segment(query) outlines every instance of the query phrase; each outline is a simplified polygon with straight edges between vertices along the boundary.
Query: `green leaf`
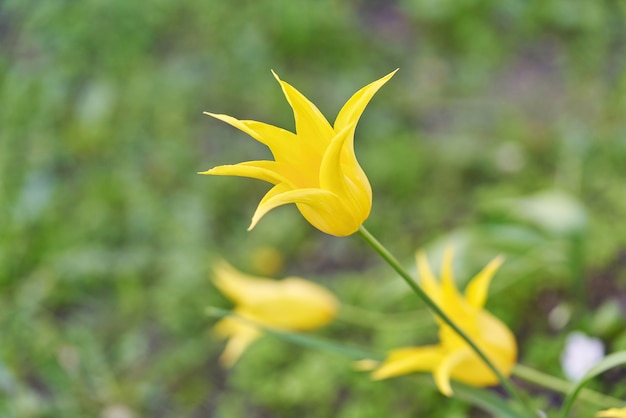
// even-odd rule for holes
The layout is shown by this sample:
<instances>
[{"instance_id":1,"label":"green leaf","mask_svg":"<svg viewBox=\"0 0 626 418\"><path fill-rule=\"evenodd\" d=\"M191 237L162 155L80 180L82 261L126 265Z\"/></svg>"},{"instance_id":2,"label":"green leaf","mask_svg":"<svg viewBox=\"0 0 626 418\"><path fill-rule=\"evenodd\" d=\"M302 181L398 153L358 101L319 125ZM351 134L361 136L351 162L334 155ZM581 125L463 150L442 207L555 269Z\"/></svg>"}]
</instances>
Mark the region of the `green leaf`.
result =
<instances>
[{"instance_id":1,"label":"green leaf","mask_svg":"<svg viewBox=\"0 0 626 418\"><path fill-rule=\"evenodd\" d=\"M582 379L573 386L565 398L561 412L561 418L567 418L570 410L579 393L582 389L590 380L608 370L615 367L626 364L626 350L613 353L607 356L588 371Z\"/></svg>"}]
</instances>

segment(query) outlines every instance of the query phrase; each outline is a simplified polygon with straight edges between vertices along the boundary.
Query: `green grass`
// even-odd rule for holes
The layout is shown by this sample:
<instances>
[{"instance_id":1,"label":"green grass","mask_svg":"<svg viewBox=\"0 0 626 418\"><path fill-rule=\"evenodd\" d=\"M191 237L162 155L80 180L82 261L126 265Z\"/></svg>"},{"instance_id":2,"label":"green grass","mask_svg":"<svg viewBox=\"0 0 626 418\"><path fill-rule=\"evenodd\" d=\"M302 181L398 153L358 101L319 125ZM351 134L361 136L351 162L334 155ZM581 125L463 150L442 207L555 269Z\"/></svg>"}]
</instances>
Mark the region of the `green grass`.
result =
<instances>
[{"instance_id":1,"label":"green grass","mask_svg":"<svg viewBox=\"0 0 626 418\"><path fill-rule=\"evenodd\" d=\"M269 185L248 179L203 177L195 173L215 165L269 157L269 152L244 134L201 114L206 110L293 128L292 115L269 69L304 92L331 121L344 101L357 89L398 67L400 71L373 99L357 129L356 152L375 190L373 211L365 225L409 267L417 247L437 251L446 241L456 243L458 277L467 279L496 254L505 253L508 261L495 278L488 307L508 324L520 339L521 362L561 376L558 360L567 331L580 329L602 338L611 350L624 348L624 289L626 285L626 61L626 7L620 2L486 0L363 2L269 0L264 2L86 0L81 2L6 0L0 6L0 417L111 417L115 408L125 408L136 417L381 417L386 416L481 417L485 414L437 393L427 375L375 382L351 370L350 360L267 337L255 344L232 371L221 370L216 361L223 345L209 333L214 320L203 315L206 305L230 306L210 283L211 259L221 255L243 270L258 274L265 267L253 258L259 247L275 246L287 261L277 276L298 275L323 282L349 306L381 313L374 322L358 325L344 318L319 333L325 337L381 353L400 344L432 343L435 331L429 318L396 315L422 308L409 291L357 237L341 239L323 235L306 223L292 206L274 210L251 232L246 232L251 214ZM546 317L560 303L572 307L572 318L562 330L551 327ZM595 388L623 398L618 370L599 379ZM613 302L623 309L608 318L597 319L600 305ZM558 204L541 194L552 190L569 197ZM546 407L560 398L540 391L539 402ZM534 196L533 210L522 204Z\"/></svg>"}]
</instances>

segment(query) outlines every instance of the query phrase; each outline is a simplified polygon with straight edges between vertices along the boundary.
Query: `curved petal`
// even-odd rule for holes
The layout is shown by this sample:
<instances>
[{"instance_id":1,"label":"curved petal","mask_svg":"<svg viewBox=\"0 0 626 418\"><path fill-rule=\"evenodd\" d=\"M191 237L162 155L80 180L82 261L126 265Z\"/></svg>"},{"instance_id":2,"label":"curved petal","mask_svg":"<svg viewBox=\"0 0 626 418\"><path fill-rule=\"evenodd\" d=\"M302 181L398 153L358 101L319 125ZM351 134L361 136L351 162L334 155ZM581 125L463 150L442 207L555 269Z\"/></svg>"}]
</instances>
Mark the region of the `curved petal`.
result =
<instances>
[{"instance_id":1,"label":"curved petal","mask_svg":"<svg viewBox=\"0 0 626 418\"><path fill-rule=\"evenodd\" d=\"M419 276L419 280L425 291L437 304L441 304L441 292L436 279L432 271L425 252L421 250L416 253L416 260Z\"/></svg>"},{"instance_id":2,"label":"curved petal","mask_svg":"<svg viewBox=\"0 0 626 418\"><path fill-rule=\"evenodd\" d=\"M286 98L293 110L294 114L297 135L315 147L319 154L323 155L324 151L334 134L333 129L319 109L295 88L289 84L281 80L276 73L272 71L273 75L280 84Z\"/></svg>"},{"instance_id":3,"label":"curved petal","mask_svg":"<svg viewBox=\"0 0 626 418\"><path fill-rule=\"evenodd\" d=\"M274 281L273 292L259 295L241 309L241 315L266 326L278 329L292 331L306 331L316 329L329 323L335 317L339 303L336 297L325 288L315 283L296 277L290 277L280 281Z\"/></svg>"},{"instance_id":4,"label":"curved petal","mask_svg":"<svg viewBox=\"0 0 626 418\"><path fill-rule=\"evenodd\" d=\"M269 148L277 162L283 162L292 165L302 165L302 153L299 144L298 137L293 133L281 128L261 122L250 120L239 120L228 115L205 112L203 113L225 122L249 135L259 142L265 145Z\"/></svg>"},{"instance_id":5,"label":"curved petal","mask_svg":"<svg viewBox=\"0 0 626 418\"><path fill-rule=\"evenodd\" d=\"M413 373L421 371L431 371L435 370L444 357L444 353L439 345L432 345L431 346L402 348L391 351L387 358L372 374L372 378L376 380L384 379L400 375Z\"/></svg>"},{"instance_id":6,"label":"curved petal","mask_svg":"<svg viewBox=\"0 0 626 418\"><path fill-rule=\"evenodd\" d=\"M259 179L275 184L283 183L291 185L290 181L279 173L277 163L273 161L250 161L232 165L226 165L218 166L203 172L199 172L199 174L210 175L233 176L238 176Z\"/></svg>"},{"instance_id":7,"label":"curved petal","mask_svg":"<svg viewBox=\"0 0 626 418\"><path fill-rule=\"evenodd\" d=\"M369 215L371 208L371 189L366 177L364 182L359 176L362 171L353 153L346 149L347 144L352 141L352 137L348 135L353 125L349 125L336 135L327 149L322 161L320 169L320 187L336 194L344 203L346 210L353 212L353 216L362 223ZM342 164L342 155L349 155L344 162L347 164Z\"/></svg>"},{"instance_id":8,"label":"curved petal","mask_svg":"<svg viewBox=\"0 0 626 418\"><path fill-rule=\"evenodd\" d=\"M219 360L222 365L226 367L232 367L237 361L249 345L263 334L255 327L232 318L225 318L215 325L214 330L219 336L228 338L226 346Z\"/></svg>"},{"instance_id":9,"label":"curved petal","mask_svg":"<svg viewBox=\"0 0 626 418\"><path fill-rule=\"evenodd\" d=\"M266 145L261 136L252 129L246 125L245 121L240 120L231 116L226 115L217 113L206 112L202 112L204 114L220 120L246 133L261 143Z\"/></svg>"},{"instance_id":10,"label":"curved petal","mask_svg":"<svg viewBox=\"0 0 626 418\"><path fill-rule=\"evenodd\" d=\"M266 199L264 198L257 208L252 218L252 222L248 229L249 230L253 229L260 219L271 210L280 206L291 203L302 203L314 206L324 206L329 199L336 199L336 196L332 193L328 191L320 189L304 189L299 189L291 190L281 193L277 193Z\"/></svg>"},{"instance_id":11,"label":"curved petal","mask_svg":"<svg viewBox=\"0 0 626 418\"><path fill-rule=\"evenodd\" d=\"M297 202L296 205L302 216L312 225L319 230L328 234L340 237L350 235L357 232L363 221L354 217L352 212L347 211L340 200L336 195L332 194L323 201L319 201L314 205Z\"/></svg>"},{"instance_id":12,"label":"curved petal","mask_svg":"<svg viewBox=\"0 0 626 418\"><path fill-rule=\"evenodd\" d=\"M350 213L346 212L340 200L336 195L329 191L315 188L300 188L273 195L260 203L253 217L249 230L253 228L262 217L271 210L279 206L290 203L296 203L301 214L315 227L323 232L337 236L344 236L349 235L357 231L360 224L356 222Z\"/></svg>"},{"instance_id":13,"label":"curved petal","mask_svg":"<svg viewBox=\"0 0 626 418\"><path fill-rule=\"evenodd\" d=\"M385 76L369 84L358 91L347 101L340 111L335 121L334 126L335 131L340 131L351 124L356 125L362 113L373 96L398 70L396 70Z\"/></svg>"},{"instance_id":14,"label":"curved petal","mask_svg":"<svg viewBox=\"0 0 626 418\"><path fill-rule=\"evenodd\" d=\"M252 137L256 140L264 144L269 146L259 134L254 130L249 127L246 123L252 121L243 121L228 115L222 114L218 114L207 112L203 112L204 114L212 117L222 121L229 124L234 127L246 133Z\"/></svg>"},{"instance_id":15,"label":"curved petal","mask_svg":"<svg viewBox=\"0 0 626 418\"><path fill-rule=\"evenodd\" d=\"M444 311L456 321L460 322L467 318L467 304L462 298L457 288L453 275L453 255L454 251L452 246L448 246L445 248L441 270L441 284L442 300L441 304Z\"/></svg>"},{"instance_id":16,"label":"curved petal","mask_svg":"<svg viewBox=\"0 0 626 418\"><path fill-rule=\"evenodd\" d=\"M451 295L456 293L457 289L456 284L453 277L453 258L454 250L452 246L447 246L444 251L441 269L441 280L442 290L444 293L444 301L447 295Z\"/></svg>"},{"instance_id":17,"label":"curved petal","mask_svg":"<svg viewBox=\"0 0 626 418\"><path fill-rule=\"evenodd\" d=\"M323 157L320 168L320 184L321 188L329 190L337 194L345 194L346 190L344 176L341 164L341 160L342 150L348 138L348 133L351 126L347 127L340 132L334 135Z\"/></svg>"},{"instance_id":18,"label":"curved petal","mask_svg":"<svg viewBox=\"0 0 626 418\"><path fill-rule=\"evenodd\" d=\"M259 141L268 146L277 162L285 162L289 164L299 164L301 157L298 141L296 134L281 128L268 124L256 121L247 121L240 121L247 127L253 131L262 139Z\"/></svg>"},{"instance_id":19,"label":"curved petal","mask_svg":"<svg viewBox=\"0 0 626 418\"><path fill-rule=\"evenodd\" d=\"M502 264L504 260L503 256L498 256L488 263L470 282L466 287L465 296L466 299L470 305L476 308L483 308L487 298L489 285L492 278Z\"/></svg>"},{"instance_id":20,"label":"curved petal","mask_svg":"<svg viewBox=\"0 0 626 418\"><path fill-rule=\"evenodd\" d=\"M213 282L218 289L226 296L237 305L248 305L259 299L275 293L277 282L269 279L251 276L238 271L225 261L221 260L213 265Z\"/></svg>"},{"instance_id":21,"label":"curved petal","mask_svg":"<svg viewBox=\"0 0 626 418\"><path fill-rule=\"evenodd\" d=\"M270 189L264 196L261 200L259 204L259 206L263 204L270 199L278 195L289 191L294 189L283 183L279 183Z\"/></svg>"},{"instance_id":22,"label":"curved petal","mask_svg":"<svg viewBox=\"0 0 626 418\"><path fill-rule=\"evenodd\" d=\"M441 393L447 396L451 396L453 393L450 383L450 377L453 370L457 365L472 356L472 352L467 348L462 348L448 355L438 366L434 372L434 378L437 386Z\"/></svg>"}]
</instances>

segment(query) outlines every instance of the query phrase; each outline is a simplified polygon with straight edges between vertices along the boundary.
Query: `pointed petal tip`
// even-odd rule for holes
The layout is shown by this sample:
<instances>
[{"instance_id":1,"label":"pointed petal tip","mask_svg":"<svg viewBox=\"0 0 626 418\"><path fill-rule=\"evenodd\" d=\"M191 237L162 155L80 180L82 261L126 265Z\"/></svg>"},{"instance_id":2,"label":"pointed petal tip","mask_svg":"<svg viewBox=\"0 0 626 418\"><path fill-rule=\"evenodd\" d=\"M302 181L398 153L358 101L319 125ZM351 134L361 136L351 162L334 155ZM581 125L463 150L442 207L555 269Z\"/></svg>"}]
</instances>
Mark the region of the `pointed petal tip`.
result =
<instances>
[{"instance_id":1,"label":"pointed petal tip","mask_svg":"<svg viewBox=\"0 0 626 418\"><path fill-rule=\"evenodd\" d=\"M227 165L223 165L221 166L217 166L205 171L196 172L198 173L196 174L207 175L215 175L219 170L219 168L223 167L227 167Z\"/></svg>"},{"instance_id":2,"label":"pointed petal tip","mask_svg":"<svg viewBox=\"0 0 626 418\"><path fill-rule=\"evenodd\" d=\"M450 398L453 394L453 391L451 387L449 371L446 367L443 371L440 366L438 370L435 371L433 377L435 381L435 384L440 392L444 395Z\"/></svg>"},{"instance_id":3,"label":"pointed petal tip","mask_svg":"<svg viewBox=\"0 0 626 418\"><path fill-rule=\"evenodd\" d=\"M505 260L505 256L501 254L495 257L488 263L487 267L491 267L493 270L493 276L498 271L503 264Z\"/></svg>"},{"instance_id":4,"label":"pointed petal tip","mask_svg":"<svg viewBox=\"0 0 626 418\"><path fill-rule=\"evenodd\" d=\"M451 397L455 394L454 393L449 383L448 384L448 385L443 387L439 387L440 392L447 397Z\"/></svg>"},{"instance_id":5,"label":"pointed petal tip","mask_svg":"<svg viewBox=\"0 0 626 418\"><path fill-rule=\"evenodd\" d=\"M377 361L372 359L363 359L357 361L353 363L353 369L357 371L372 371L376 369L379 365L381 363Z\"/></svg>"},{"instance_id":6,"label":"pointed petal tip","mask_svg":"<svg viewBox=\"0 0 626 418\"><path fill-rule=\"evenodd\" d=\"M255 227L260 219L260 217L257 217L255 213L255 215L251 220L251 222L247 229L248 232L252 231Z\"/></svg>"},{"instance_id":7,"label":"pointed petal tip","mask_svg":"<svg viewBox=\"0 0 626 418\"><path fill-rule=\"evenodd\" d=\"M281 82L281 80L279 76L277 74L272 68L271 71L271 72L276 80L280 82Z\"/></svg>"},{"instance_id":8,"label":"pointed petal tip","mask_svg":"<svg viewBox=\"0 0 626 418\"><path fill-rule=\"evenodd\" d=\"M378 80L379 82L382 81L385 83L395 75L399 70L399 68L396 69L388 74L382 77Z\"/></svg>"},{"instance_id":9,"label":"pointed petal tip","mask_svg":"<svg viewBox=\"0 0 626 418\"><path fill-rule=\"evenodd\" d=\"M380 369L373 371L370 375L371 380L376 381L378 381L386 379L389 377L384 373L380 373L379 371Z\"/></svg>"}]
</instances>

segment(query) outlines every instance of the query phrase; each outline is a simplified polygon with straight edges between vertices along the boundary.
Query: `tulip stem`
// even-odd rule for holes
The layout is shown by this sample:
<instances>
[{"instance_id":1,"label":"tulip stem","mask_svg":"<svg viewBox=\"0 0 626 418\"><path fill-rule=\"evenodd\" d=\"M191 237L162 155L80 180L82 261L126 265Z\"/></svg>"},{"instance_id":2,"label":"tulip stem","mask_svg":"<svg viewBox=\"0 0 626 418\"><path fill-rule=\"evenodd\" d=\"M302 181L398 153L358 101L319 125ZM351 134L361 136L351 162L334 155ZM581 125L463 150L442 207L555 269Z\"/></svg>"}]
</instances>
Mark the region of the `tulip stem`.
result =
<instances>
[{"instance_id":1,"label":"tulip stem","mask_svg":"<svg viewBox=\"0 0 626 418\"><path fill-rule=\"evenodd\" d=\"M525 381L545 388L551 390L565 394L568 394L574 384L559 378L521 364L515 364L513 371L513 375ZM578 399L591 403L600 408L619 407L623 407L624 402L617 398L599 393L588 389L582 389Z\"/></svg>"},{"instance_id":2,"label":"tulip stem","mask_svg":"<svg viewBox=\"0 0 626 418\"><path fill-rule=\"evenodd\" d=\"M463 339L494 373L498 378L501 384L513 399L514 398L526 409L530 416L534 417L538 416L526 402L524 398L517 389L511 382L495 365L468 335L440 308L412 278L400 264L397 260L362 224L358 231L359 235L400 275L418 297L444 322L458 335Z\"/></svg>"}]
</instances>

